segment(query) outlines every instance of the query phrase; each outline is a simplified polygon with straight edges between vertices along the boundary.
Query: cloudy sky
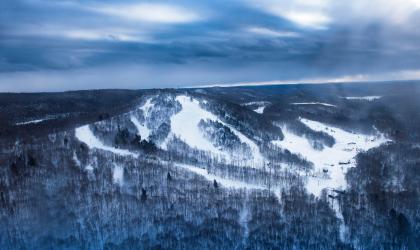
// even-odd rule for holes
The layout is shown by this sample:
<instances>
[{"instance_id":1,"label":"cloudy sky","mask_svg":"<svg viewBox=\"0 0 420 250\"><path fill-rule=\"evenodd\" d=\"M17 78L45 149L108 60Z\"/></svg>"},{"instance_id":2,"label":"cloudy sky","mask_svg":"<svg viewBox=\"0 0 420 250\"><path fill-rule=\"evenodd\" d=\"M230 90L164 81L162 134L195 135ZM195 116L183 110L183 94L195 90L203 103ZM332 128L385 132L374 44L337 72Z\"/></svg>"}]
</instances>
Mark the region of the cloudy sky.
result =
<instances>
[{"instance_id":1,"label":"cloudy sky","mask_svg":"<svg viewBox=\"0 0 420 250\"><path fill-rule=\"evenodd\" d=\"M180 87L202 85L247 83L306 82L413 79L420 79L420 0L354 0L350 1L332 0L181 0L174 1L96 0L0 0L0 91L52 91L100 88L131 88Z\"/></svg>"}]
</instances>

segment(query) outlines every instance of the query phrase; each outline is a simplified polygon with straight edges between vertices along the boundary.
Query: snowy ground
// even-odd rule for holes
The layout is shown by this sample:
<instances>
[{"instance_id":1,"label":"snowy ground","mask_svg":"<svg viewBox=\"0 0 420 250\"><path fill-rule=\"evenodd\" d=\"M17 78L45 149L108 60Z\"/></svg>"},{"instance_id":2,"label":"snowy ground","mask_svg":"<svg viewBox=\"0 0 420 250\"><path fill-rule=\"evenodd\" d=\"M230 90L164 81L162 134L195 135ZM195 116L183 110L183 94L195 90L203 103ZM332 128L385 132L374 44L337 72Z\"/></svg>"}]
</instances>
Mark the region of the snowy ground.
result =
<instances>
[{"instance_id":1,"label":"snowy ground","mask_svg":"<svg viewBox=\"0 0 420 250\"><path fill-rule=\"evenodd\" d=\"M293 153L300 155L307 160L314 164L314 169L311 174L307 179L307 190L318 197L323 189L333 189L340 190L346 188L345 174L350 167L355 167L355 157L358 152L367 150L378 146L387 141L382 134L370 135L357 134L345 131L341 129L329 126L322 123L305 119L299 120L315 131L322 131L330 135L335 138L336 142L331 148L326 147L322 150L315 150L310 143L305 137L298 136L293 133L284 126L281 128L285 137L282 141L277 140L272 143Z\"/></svg>"},{"instance_id":2,"label":"snowy ground","mask_svg":"<svg viewBox=\"0 0 420 250\"><path fill-rule=\"evenodd\" d=\"M199 101L186 96L182 95L175 98L180 103L182 107L181 111L171 117L171 133L161 146L164 150L169 140L175 136L181 139L191 147L212 153L214 155L223 158L229 162L236 162L240 161L244 164L251 166L263 166L264 158L260 152L258 146L251 140L232 126L223 122L215 115L201 107ZM215 147L203 134L198 125L202 119L207 120L217 121L230 128L233 133L239 138L241 142L245 143L251 148L252 156L250 160L245 160L237 155L230 155L222 149ZM75 129L75 135L78 140L87 144L90 149L100 149L124 156L133 156L137 158L138 154L122 149L106 145L94 135L89 126L89 124ZM130 119L137 129L142 139L147 139L151 132L144 121L143 125L132 113ZM149 112L154 106L149 98L143 106L140 107L146 119Z\"/></svg>"},{"instance_id":3,"label":"snowy ground","mask_svg":"<svg viewBox=\"0 0 420 250\"><path fill-rule=\"evenodd\" d=\"M152 98L148 98L143 106L139 107L139 109L141 109L144 113L145 119L150 109L154 107L154 104L151 103Z\"/></svg>"},{"instance_id":4,"label":"snowy ground","mask_svg":"<svg viewBox=\"0 0 420 250\"><path fill-rule=\"evenodd\" d=\"M318 122L305 119L299 120L314 131L322 131L330 135L335 138L336 142L332 147L326 147L322 150L318 150L314 149L306 137L299 136L293 133L285 126L281 127L284 135L284 140L278 140L272 141L272 143L295 154L297 154L314 164L314 168L306 178L306 185L309 192L319 197L323 189L332 190L341 190L346 188L345 174L350 167L354 167L356 163L355 158L358 152L367 150L378 146L387 141L382 134L370 135L358 134L350 132ZM250 160L243 163L251 167L258 167L264 165L264 158L260 152L259 148L254 142L232 126L222 121L215 115L201 107L199 100L184 95L176 96L176 99L182 106L181 110L170 118L171 122L171 131L168 138L178 137L191 147L206 151L230 161L234 161L238 162L238 156L231 155L222 149L214 146L204 135L198 125L201 120L207 120L217 121L230 128L233 133L239 138L241 142L245 143L251 148L252 156ZM126 150L106 145L95 136L88 125L76 128L75 132L76 138L87 144L89 148L103 150L124 156L132 156L137 157L137 154ZM145 124L141 124L135 116L131 115L130 120L136 127L141 137L146 139L149 135L150 131ZM143 110L145 117L153 105L149 98L144 105L138 109ZM197 173L203 174L200 169L191 168ZM330 104L320 103L323 105L332 105ZM249 185L245 183L242 185Z\"/></svg>"},{"instance_id":5,"label":"snowy ground","mask_svg":"<svg viewBox=\"0 0 420 250\"><path fill-rule=\"evenodd\" d=\"M270 102L262 101L258 101L260 102L253 102L243 103L242 106L246 106L255 105L259 107L255 109L252 109L257 113L262 114L267 106L270 105Z\"/></svg>"},{"instance_id":6,"label":"snowy ground","mask_svg":"<svg viewBox=\"0 0 420 250\"><path fill-rule=\"evenodd\" d=\"M31 124L37 124L42 122L51 120L56 119L68 117L71 114L69 113L64 113L60 114L54 115L49 115L45 117L40 119L36 119L20 122L15 123L16 126L19 126Z\"/></svg>"},{"instance_id":7,"label":"snowy ground","mask_svg":"<svg viewBox=\"0 0 420 250\"><path fill-rule=\"evenodd\" d=\"M50 118L45 118L43 119L39 119L33 120L22 122L15 123L15 125L19 126L24 125L31 124L35 124L48 120L52 119Z\"/></svg>"},{"instance_id":8,"label":"snowy ground","mask_svg":"<svg viewBox=\"0 0 420 250\"><path fill-rule=\"evenodd\" d=\"M112 178L114 183L119 185L122 186L124 182L124 170L122 166L115 164L114 165L112 176Z\"/></svg>"},{"instance_id":9,"label":"snowy ground","mask_svg":"<svg viewBox=\"0 0 420 250\"><path fill-rule=\"evenodd\" d=\"M210 152L216 155L220 156L228 161L234 160L235 156L231 155L224 151L214 146L203 134L198 125L201 120L208 120L217 121L230 128L232 131L242 142L247 144L251 149L253 153L253 158L252 162L248 162L252 165L261 165L264 160L256 144L232 126L223 122L215 115L201 107L199 101L183 95L176 96L176 100L180 103L182 107L181 111L171 117L171 132L172 136L176 136L185 142L191 147Z\"/></svg>"},{"instance_id":10,"label":"snowy ground","mask_svg":"<svg viewBox=\"0 0 420 250\"><path fill-rule=\"evenodd\" d=\"M137 118L133 115L130 116L130 121L135 125L138 131L138 135L140 135L141 139L147 140L150 134L150 131L146 125L147 124L141 124Z\"/></svg>"},{"instance_id":11,"label":"snowy ground","mask_svg":"<svg viewBox=\"0 0 420 250\"><path fill-rule=\"evenodd\" d=\"M215 115L201 108L198 100L194 99L190 99L190 97L186 96L177 96L176 99L181 105L182 107L181 111L171 117L171 133L179 138L185 142L191 147L210 152L217 155L223 155L227 157L228 155L217 148L209 141L205 138L198 125L201 119L205 120L209 119L214 121L219 119Z\"/></svg>"},{"instance_id":12,"label":"snowy ground","mask_svg":"<svg viewBox=\"0 0 420 250\"><path fill-rule=\"evenodd\" d=\"M320 151L313 148L305 137L298 136L289 131L286 126L281 127L284 135L284 141L272 141L275 145L288 150L293 153L298 154L314 164L314 169L306 179L306 187L308 192L320 197L322 190L326 190L330 197L334 197L337 195L336 190L345 190L347 185L345 178L348 169L356 166L355 156L361 151L365 151L378 146L388 141L382 134L370 135L359 134L348 132L338 128L329 126L322 123L305 119L299 120L313 130L318 131L322 131L334 137L336 142L331 148L327 147ZM341 221L340 226L340 239L346 240L347 230L341 210L337 200L333 198L329 198L329 203L331 207L335 212L336 217Z\"/></svg>"},{"instance_id":13,"label":"snowy ground","mask_svg":"<svg viewBox=\"0 0 420 250\"><path fill-rule=\"evenodd\" d=\"M238 189L263 190L267 189L267 187L262 185L257 185L244 182L221 177L216 175L211 174L205 169L196 167L191 165L183 164L175 164L175 166L179 167L186 170L194 173L205 178L207 180L213 182L214 180L223 187L227 188Z\"/></svg>"},{"instance_id":14,"label":"snowy ground","mask_svg":"<svg viewBox=\"0 0 420 250\"><path fill-rule=\"evenodd\" d=\"M353 96L354 97L344 97L345 99L350 100L361 100L372 101L382 98L382 96L361 96L357 97Z\"/></svg>"},{"instance_id":15,"label":"snowy ground","mask_svg":"<svg viewBox=\"0 0 420 250\"><path fill-rule=\"evenodd\" d=\"M266 107L267 106L262 106L254 110L256 112L260 114L262 114L264 111Z\"/></svg>"},{"instance_id":16,"label":"snowy ground","mask_svg":"<svg viewBox=\"0 0 420 250\"><path fill-rule=\"evenodd\" d=\"M292 105L320 105L330 107L336 107L336 105L328 104L329 103L313 102L303 102L299 103L289 103Z\"/></svg>"},{"instance_id":17,"label":"snowy ground","mask_svg":"<svg viewBox=\"0 0 420 250\"><path fill-rule=\"evenodd\" d=\"M302 175L305 179L307 191L318 197L324 189L332 196L336 195L335 190L342 190L346 189L345 175L349 168L356 166L355 157L358 153L379 146L388 141L382 134L369 135L353 133L315 121L299 118L300 121L314 131L322 131L335 138L336 143L331 147L326 147L322 150L317 150L313 148L309 140L303 136L299 136L288 130L286 125L281 127L285 139L272 141L274 145L299 155L314 164L314 169ZM215 115L201 107L199 100L182 95L175 98L181 104L182 109L170 118L171 122L171 131L166 141L176 136L192 147L209 152L230 161L235 159L235 155L230 155L221 149L214 146L204 135L198 125L201 120L208 120L217 121L230 128L233 133L239 138L241 142L245 143L252 149L252 159L248 166L252 167L264 165L264 158L261 154L257 145L234 127L222 121ZM267 185L243 182L211 174L205 169L190 165L166 162L166 163L201 176L210 182L216 181L221 188L252 190L268 190ZM87 144L89 148L103 150L123 156L132 156L137 157L138 155L130 151L106 145L95 136L88 125L86 125L75 129L75 135L78 140ZM340 226L340 237L344 238L346 234L346 229L337 199L332 198L329 203L334 210L338 219L342 222ZM135 116L131 115L130 120L136 127L140 136L145 139L151 134L145 123L141 124ZM115 184L123 186L124 178L124 171L123 167L115 165L113 169L112 177ZM281 200L281 186L272 186L270 191ZM153 106L149 99L141 108L146 116ZM321 105L334 107L334 105L323 103L294 103L294 105ZM93 166L89 165L84 168L88 171L93 171ZM75 162L80 163L76 156Z\"/></svg>"},{"instance_id":18,"label":"snowy ground","mask_svg":"<svg viewBox=\"0 0 420 250\"><path fill-rule=\"evenodd\" d=\"M272 141L272 143L295 154L297 154L314 164L314 168L306 178L307 191L319 197L323 189L332 190L341 190L346 188L345 174L350 167L354 167L356 163L355 158L358 152L367 150L378 146L387 141L382 134L370 135L366 135L353 133L318 122L305 119L299 120L314 131L322 131L330 135L335 138L336 142L332 147L326 147L322 150L318 150L314 149L306 137L299 136L293 133L285 126L281 127L285 138L281 140ZM247 164L252 167L264 165L264 158L261 154L257 145L251 140L232 126L223 122L215 115L201 107L199 100L184 95L180 95L175 98L181 104L182 109L170 118L171 122L171 131L168 139L176 136L192 147L209 152L217 156L224 158L228 161L238 160L238 156L230 155L225 151L220 148L215 147L204 135L198 125L201 120L208 120L217 121L230 128L233 133L239 138L241 142L245 143L251 148L252 154L252 159ZM76 128L75 132L76 138L87 144L89 148L108 151L123 156L132 156L137 157L138 155L125 149L121 149L106 145L95 136L88 125ZM136 127L141 137L145 139L150 135L150 131L145 124L141 124L135 116L131 115L130 120ZM149 98L144 105L140 108L146 117L152 107L154 106ZM225 179L220 179L221 184L229 186L233 183L238 186L247 186L247 183L231 182ZM294 105L305 105L312 104L330 106L334 105L323 103L294 103ZM201 168L190 168L190 170L201 175L205 174ZM210 177L216 180L216 175Z\"/></svg>"},{"instance_id":19,"label":"snowy ground","mask_svg":"<svg viewBox=\"0 0 420 250\"><path fill-rule=\"evenodd\" d=\"M264 101L258 101L256 102L249 102L241 104L243 106L257 105L264 106L270 104L270 102Z\"/></svg>"},{"instance_id":20,"label":"snowy ground","mask_svg":"<svg viewBox=\"0 0 420 250\"><path fill-rule=\"evenodd\" d=\"M75 135L78 140L87 144L90 149L98 149L108 151L119 155L126 156L130 156L137 157L138 155L127 150L115 148L115 147L108 146L106 145L102 142L94 135L89 126L90 125L85 125L83 126L75 129Z\"/></svg>"},{"instance_id":21,"label":"snowy ground","mask_svg":"<svg viewBox=\"0 0 420 250\"><path fill-rule=\"evenodd\" d=\"M151 132L146 123L149 112L154 106L151 102L152 98L148 98L145 103L145 104L138 108L139 109L143 111L144 121L143 123L139 123L141 122L133 115L130 116L130 120L136 127L138 131L138 135L140 135L141 139L144 140L148 140L149 135L150 137Z\"/></svg>"}]
</instances>

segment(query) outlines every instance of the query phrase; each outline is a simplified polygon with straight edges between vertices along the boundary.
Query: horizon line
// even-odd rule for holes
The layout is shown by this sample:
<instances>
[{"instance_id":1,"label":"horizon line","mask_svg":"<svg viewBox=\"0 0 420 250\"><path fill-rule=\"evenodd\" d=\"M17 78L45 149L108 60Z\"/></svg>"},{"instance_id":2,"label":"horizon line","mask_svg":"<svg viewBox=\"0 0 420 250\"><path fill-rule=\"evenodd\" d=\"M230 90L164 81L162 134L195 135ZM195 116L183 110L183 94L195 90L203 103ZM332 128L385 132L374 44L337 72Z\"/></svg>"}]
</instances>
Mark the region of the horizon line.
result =
<instances>
[{"instance_id":1,"label":"horizon line","mask_svg":"<svg viewBox=\"0 0 420 250\"><path fill-rule=\"evenodd\" d=\"M402 79L400 80L371 80L349 81L289 81L275 81L253 82L244 82L228 84L211 84L191 86L182 87L178 87L150 88L104 88L82 89L73 90L53 91L26 92L0 92L0 94L24 94L59 93L73 92L92 91L101 91L124 90L134 91L145 90L171 90L194 89L223 88L248 87L270 86L293 85L309 85L338 84L360 84L364 83L368 84L375 83L382 83L405 82L413 82L420 81L420 79Z\"/></svg>"}]
</instances>

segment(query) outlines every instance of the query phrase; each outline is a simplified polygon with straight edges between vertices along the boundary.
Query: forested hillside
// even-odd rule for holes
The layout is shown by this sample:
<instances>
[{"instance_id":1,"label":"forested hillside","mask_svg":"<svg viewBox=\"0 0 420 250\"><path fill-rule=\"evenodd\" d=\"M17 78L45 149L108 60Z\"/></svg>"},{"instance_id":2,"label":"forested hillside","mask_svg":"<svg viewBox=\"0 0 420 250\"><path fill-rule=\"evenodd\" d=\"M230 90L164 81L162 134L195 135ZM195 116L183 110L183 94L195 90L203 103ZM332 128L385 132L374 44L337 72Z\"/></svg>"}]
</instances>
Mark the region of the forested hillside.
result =
<instances>
[{"instance_id":1,"label":"forested hillside","mask_svg":"<svg viewBox=\"0 0 420 250\"><path fill-rule=\"evenodd\" d=\"M420 85L416 82L359 84L286 85L250 87L189 89L80 91L60 93L0 94L0 157L0 249L417 249L420 243Z\"/></svg>"}]
</instances>

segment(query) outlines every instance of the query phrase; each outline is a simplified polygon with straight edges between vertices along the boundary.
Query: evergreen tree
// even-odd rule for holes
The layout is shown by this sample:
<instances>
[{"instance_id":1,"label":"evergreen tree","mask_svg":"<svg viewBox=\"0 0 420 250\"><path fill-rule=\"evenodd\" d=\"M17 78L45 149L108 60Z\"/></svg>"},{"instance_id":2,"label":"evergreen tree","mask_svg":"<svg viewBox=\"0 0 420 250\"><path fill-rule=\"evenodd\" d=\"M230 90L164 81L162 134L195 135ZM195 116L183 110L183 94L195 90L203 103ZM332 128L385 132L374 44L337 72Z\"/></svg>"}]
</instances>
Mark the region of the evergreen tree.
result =
<instances>
[{"instance_id":1,"label":"evergreen tree","mask_svg":"<svg viewBox=\"0 0 420 250\"><path fill-rule=\"evenodd\" d=\"M216 190L218 188L218 184L216 180L215 181L214 179L213 186Z\"/></svg>"},{"instance_id":2,"label":"evergreen tree","mask_svg":"<svg viewBox=\"0 0 420 250\"><path fill-rule=\"evenodd\" d=\"M141 201L143 201L143 202L147 200L147 193L145 189L143 187L141 191L142 192L141 197Z\"/></svg>"}]
</instances>

